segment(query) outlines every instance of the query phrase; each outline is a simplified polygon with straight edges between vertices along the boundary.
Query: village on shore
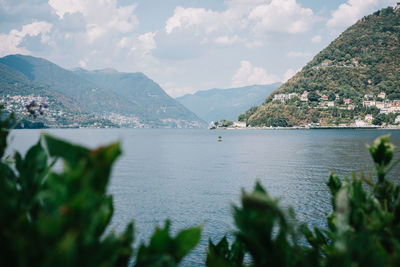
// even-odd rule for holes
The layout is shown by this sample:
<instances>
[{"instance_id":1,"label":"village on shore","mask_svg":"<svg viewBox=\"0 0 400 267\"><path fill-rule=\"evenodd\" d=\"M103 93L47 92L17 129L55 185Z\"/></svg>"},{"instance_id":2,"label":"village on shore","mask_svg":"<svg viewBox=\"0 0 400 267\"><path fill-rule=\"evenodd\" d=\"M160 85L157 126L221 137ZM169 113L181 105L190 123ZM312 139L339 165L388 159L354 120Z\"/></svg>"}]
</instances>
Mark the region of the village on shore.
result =
<instances>
[{"instance_id":1,"label":"village on shore","mask_svg":"<svg viewBox=\"0 0 400 267\"><path fill-rule=\"evenodd\" d=\"M219 122L212 122L209 127L211 129L400 129L400 100L388 100L385 92L381 92L375 96L372 94L365 94L362 102L362 106L368 108L374 107L379 110L379 114L397 114L393 124L388 125L384 123L380 125L374 124L374 118L373 114L366 114L364 118L357 118L354 122L349 124L327 125L321 125L317 123L285 127L280 126L276 127L270 126L251 126L243 121L232 121L222 120ZM340 99L339 94L326 95L317 91L316 94L319 102L318 106L308 108L327 109L335 107L338 109L347 110L354 110L356 106L352 102L354 101L349 98ZM310 92L304 91L301 95L297 93L282 94L275 94L273 97L273 101L284 103L292 99L297 98L303 102L310 102Z\"/></svg>"},{"instance_id":2,"label":"village on shore","mask_svg":"<svg viewBox=\"0 0 400 267\"><path fill-rule=\"evenodd\" d=\"M378 109L380 114L388 114L392 113L397 114L393 125L387 125L384 123L381 125L377 125L373 124L374 118L373 114L366 114L363 119L356 119L352 124L326 125L321 125L318 123L312 123L304 125L285 127L277 126L279 127L267 126L251 126L246 124L248 123L241 121L232 121L222 120L219 122L212 122L209 127L211 129L400 129L400 100L390 100L386 98L386 92L381 92L375 96L372 94L365 94L362 103L362 107L374 107ZM328 109L336 106L339 98L339 94L335 94L334 97L322 94L318 91L316 92L319 97L319 105L315 108L322 109ZM299 98L301 102L306 102L310 101L309 96L309 92L305 91L300 95L296 93L282 94L275 94L273 100L284 103L289 100L295 98ZM352 103L352 99L348 99L344 98L340 106L336 107L339 109L354 110L355 106Z\"/></svg>"}]
</instances>

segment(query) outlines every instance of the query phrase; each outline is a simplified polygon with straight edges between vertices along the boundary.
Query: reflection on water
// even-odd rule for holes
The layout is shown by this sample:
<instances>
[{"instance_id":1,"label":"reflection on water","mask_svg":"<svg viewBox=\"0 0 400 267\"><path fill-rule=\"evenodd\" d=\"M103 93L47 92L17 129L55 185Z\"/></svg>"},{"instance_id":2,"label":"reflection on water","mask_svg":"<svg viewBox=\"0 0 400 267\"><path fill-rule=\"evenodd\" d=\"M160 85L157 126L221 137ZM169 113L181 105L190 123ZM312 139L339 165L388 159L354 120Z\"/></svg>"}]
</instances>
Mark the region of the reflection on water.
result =
<instances>
[{"instance_id":1,"label":"reflection on water","mask_svg":"<svg viewBox=\"0 0 400 267\"><path fill-rule=\"evenodd\" d=\"M204 223L203 239L201 245L187 258L187 264L196 265L204 261L207 239L218 240L224 233L234 230L231 216L231 205L239 201L241 188L251 189L257 179L261 181L271 195L281 198L282 205L294 206L298 219L312 225L324 225L324 215L329 212L329 196L326 184L330 171L342 175L350 175L351 171L372 170L372 165L365 144L370 143L377 137L390 132L385 130L266 130L262 131L250 130L246 131L240 130L230 131L142 129L68 129L64 130L46 130L46 132L92 147L113 141L121 140L124 153L115 166L109 190L114 197L115 209L113 227L119 231L131 220L135 219L136 233L136 241L147 240L155 225L160 224L167 218L171 218L173 229ZM19 130L13 132L12 149L23 151L37 140L40 130ZM400 146L400 131L392 131L391 140L395 145ZM400 172L399 168L392 171L392 177L398 177ZM218 136L222 136L222 142L218 142Z\"/></svg>"}]
</instances>

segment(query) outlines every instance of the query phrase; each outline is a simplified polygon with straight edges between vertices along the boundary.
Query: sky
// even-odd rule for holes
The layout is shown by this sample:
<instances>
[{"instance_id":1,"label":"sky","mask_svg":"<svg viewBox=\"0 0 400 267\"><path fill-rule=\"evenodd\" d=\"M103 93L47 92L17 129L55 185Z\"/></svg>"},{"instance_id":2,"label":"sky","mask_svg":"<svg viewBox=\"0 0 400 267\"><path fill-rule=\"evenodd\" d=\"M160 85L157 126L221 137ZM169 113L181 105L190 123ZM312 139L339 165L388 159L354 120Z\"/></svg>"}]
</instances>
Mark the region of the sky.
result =
<instances>
[{"instance_id":1,"label":"sky","mask_svg":"<svg viewBox=\"0 0 400 267\"><path fill-rule=\"evenodd\" d=\"M159 84L172 98L206 89L239 87L255 84L268 84L286 81L298 71L321 50L359 19L381 8L395 5L397 1L387 0L156 0L0 0L0 57L12 54L25 54L45 58L67 69L79 67L91 70L97 69L112 68L122 72L142 72Z\"/></svg>"}]
</instances>

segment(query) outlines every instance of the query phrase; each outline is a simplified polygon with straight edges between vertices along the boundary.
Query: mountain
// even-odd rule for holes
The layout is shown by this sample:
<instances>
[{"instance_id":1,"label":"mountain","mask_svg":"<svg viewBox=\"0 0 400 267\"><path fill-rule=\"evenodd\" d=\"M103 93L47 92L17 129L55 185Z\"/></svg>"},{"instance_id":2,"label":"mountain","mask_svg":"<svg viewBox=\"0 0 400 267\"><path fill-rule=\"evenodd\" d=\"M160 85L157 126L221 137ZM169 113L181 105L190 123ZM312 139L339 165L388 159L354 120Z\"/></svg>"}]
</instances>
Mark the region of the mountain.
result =
<instances>
[{"instance_id":1,"label":"mountain","mask_svg":"<svg viewBox=\"0 0 400 267\"><path fill-rule=\"evenodd\" d=\"M27 112L25 105L33 101L39 102L46 102L50 108L46 110L43 116L39 116L29 123L29 117L23 121L25 125L43 125L47 127L65 127L90 126L94 123L99 122L99 118L82 110L81 105L73 98L49 89L49 87L36 83L32 81L22 73L5 65L0 63L0 86L1 104L5 106L6 111L12 111L21 116ZM100 120L103 126L117 126L108 121Z\"/></svg>"},{"instance_id":2,"label":"mountain","mask_svg":"<svg viewBox=\"0 0 400 267\"><path fill-rule=\"evenodd\" d=\"M53 91L48 87L34 82L20 72L3 64L0 63L0 94L3 95L9 94L14 96L19 95L23 95L40 94L44 96L49 97L53 99L57 99L61 102L59 104L65 109L78 110L82 110L82 108L73 98L58 92Z\"/></svg>"},{"instance_id":3,"label":"mountain","mask_svg":"<svg viewBox=\"0 0 400 267\"><path fill-rule=\"evenodd\" d=\"M241 115L241 120L246 121L253 126L286 126L316 123L320 125L351 125L356 122L380 124L384 123L391 124L395 123L396 114L400 112L400 9L388 7L363 18L343 32L340 36L318 54L299 72L268 97L262 105Z\"/></svg>"},{"instance_id":4,"label":"mountain","mask_svg":"<svg viewBox=\"0 0 400 267\"><path fill-rule=\"evenodd\" d=\"M98 113L115 111L116 110L124 114L134 113L134 110L131 104L122 97L114 93L99 87L95 84L84 79L70 71L66 70L47 60L30 56L18 55L10 55L0 59L0 63L4 64L20 72L32 81L47 86L53 91L72 97L81 104L83 109Z\"/></svg>"},{"instance_id":5,"label":"mountain","mask_svg":"<svg viewBox=\"0 0 400 267\"><path fill-rule=\"evenodd\" d=\"M224 119L233 121L237 119L238 115L253 106L258 105L263 102L264 98L281 85L279 82L271 85L256 85L237 88L223 89L214 89L196 92L195 94L189 94L176 98L179 102L199 116L199 117L208 122Z\"/></svg>"},{"instance_id":6,"label":"mountain","mask_svg":"<svg viewBox=\"0 0 400 267\"><path fill-rule=\"evenodd\" d=\"M171 124L175 126L196 127L205 126L204 122L200 119L192 112L165 93L161 87L142 73L125 73L110 69L90 71L79 68L72 71L77 75L122 97L126 100L133 104L134 114L140 114L145 122L154 125L158 125Z\"/></svg>"},{"instance_id":7,"label":"mountain","mask_svg":"<svg viewBox=\"0 0 400 267\"><path fill-rule=\"evenodd\" d=\"M206 124L199 118L170 97L155 83L143 74L110 72L111 71L97 71L91 72L83 70L75 71L66 70L47 60L30 56L18 55L10 55L0 59L0 91L3 95L9 95L8 102L12 102L11 106L20 106L19 111L23 111L23 102L46 97L47 100L52 102L52 108L57 110L64 114L64 121L71 117L64 113L73 113L76 126L88 126L82 123L82 118L77 118L79 114L90 119L92 126L114 126L118 125L132 127L200 127Z\"/></svg>"}]
</instances>

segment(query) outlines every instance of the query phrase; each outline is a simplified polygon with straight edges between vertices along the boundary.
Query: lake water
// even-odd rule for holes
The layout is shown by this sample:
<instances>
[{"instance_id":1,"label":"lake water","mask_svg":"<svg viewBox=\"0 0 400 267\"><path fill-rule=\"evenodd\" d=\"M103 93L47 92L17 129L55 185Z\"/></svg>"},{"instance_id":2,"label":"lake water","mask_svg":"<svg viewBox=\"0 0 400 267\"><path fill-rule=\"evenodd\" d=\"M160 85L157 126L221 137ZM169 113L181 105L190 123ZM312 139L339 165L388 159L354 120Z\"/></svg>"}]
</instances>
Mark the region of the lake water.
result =
<instances>
[{"instance_id":1,"label":"lake water","mask_svg":"<svg viewBox=\"0 0 400 267\"><path fill-rule=\"evenodd\" d=\"M51 129L44 132L92 147L118 140L122 142L123 154L114 168L109 191L114 196L115 210L112 226L116 231L121 231L130 220L135 220L137 242L148 239L155 226L162 223L167 218L171 218L173 230L204 223L201 245L185 259L185 263L196 266L204 262L208 238L217 241L225 233L234 230L231 214L231 205L239 202L241 188L251 190L257 179L261 181L271 195L280 198L284 206L293 206L299 220L312 225L325 226L324 216L330 211L330 199L326 184L330 171L342 175L350 175L351 171L372 171L372 164L365 145L381 135L391 133L391 142L400 147L400 131L378 130L227 130L223 131L164 129ZM11 148L23 152L36 141L41 131L37 130L14 130L12 134ZM399 167L391 172L393 177L399 177L400 171ZM222 142L218 142L218 136L222 136Z\"/></svg>"}]
</instances>

